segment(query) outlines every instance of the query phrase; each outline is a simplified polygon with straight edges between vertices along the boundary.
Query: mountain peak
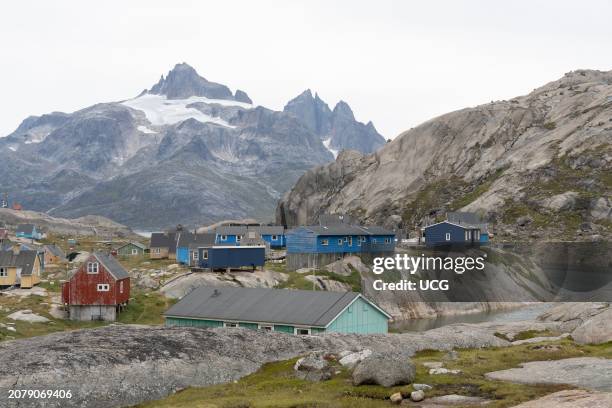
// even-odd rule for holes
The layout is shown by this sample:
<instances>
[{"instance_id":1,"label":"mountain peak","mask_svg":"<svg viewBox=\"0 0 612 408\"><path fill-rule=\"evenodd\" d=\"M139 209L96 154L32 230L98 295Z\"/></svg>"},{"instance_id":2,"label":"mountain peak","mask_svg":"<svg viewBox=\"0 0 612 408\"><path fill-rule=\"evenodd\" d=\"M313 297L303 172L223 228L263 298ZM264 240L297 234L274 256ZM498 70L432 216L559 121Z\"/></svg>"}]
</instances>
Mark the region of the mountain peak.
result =
<instances>
[{"instance_id":1,"label":"mountain peak","mask_svg":"<svg viewBox=\"0 0 612 408\"><path fill-rule=\"evenodd\" d=\"M345 102L341 100L336 104L336 105L333 110L333 112L334 116L338 117L339 116L349 118L353 120L355 120L355 118L352 110L349 105Z\"/></svg>"},{"instance_id":2,"label":"mountain peak","mask_svg":"<svg viewBox=\"0 0 612 408\"><path fill-rule=\"evenodd\" d=\"M227 86L210 81L199 75L195 69L187 63L183 62L175 65L173 69L169 71L165 77L162 75L159 81L147 92L153 94L164 95L169 99L185 99L194 96L201 96L213 99L236 100L240 99L241 102L251 101L243 91L237 92L235 97Z\"/></svg>"}]
</instances>

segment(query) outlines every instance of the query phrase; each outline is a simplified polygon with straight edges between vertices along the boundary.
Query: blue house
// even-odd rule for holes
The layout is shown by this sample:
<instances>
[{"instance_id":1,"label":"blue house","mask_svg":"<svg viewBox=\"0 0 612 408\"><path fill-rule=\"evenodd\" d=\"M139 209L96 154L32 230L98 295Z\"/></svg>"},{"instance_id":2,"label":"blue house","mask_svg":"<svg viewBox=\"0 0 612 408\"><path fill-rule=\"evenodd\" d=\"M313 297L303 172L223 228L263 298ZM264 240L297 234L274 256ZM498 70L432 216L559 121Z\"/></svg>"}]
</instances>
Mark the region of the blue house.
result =
<instances>
[{"instance_id":1,"label":"blue house","mask_svg":"<svg viewBox=\"0 0 612 408\"><path fill-rule=\"evenodd\" d=\"M36 229L36 226L32 224L18 224L16 231L16 237L21 238L31 239L38 240L42 239L42 233Z\"/></svg>"},{"instance_id":2,"label":"blue house","mask_svg":"<svg viewBox=\"0 0 612 408\"><path fill-rule=\"evenodd\" d=\"M272 248L283 248L286 246L285 231L283 226L266 226L250 225L248 226L221 226L216 229L216 243L222 245L240 245L245 238L249 238L253 239L260 238L264 240Z\"/></svg>"},{"instance_id":3,"label":"blue house","mask_svg":"<svg viewBox=\"0 0 612 408\"><path fill-rule=\"evenodd\" d=\"M391 316L377 305L359 293L347 292L313 291L261 288L215 287L201 286L191 292L164 313L167 326L207 327L228 327L281 332L298 335L314 335L328 332L370 334L383 334L388 332L388 322Z\"/></svg>"},{"instance_id":4,"label":"blue house","mask_svg":"<svg viewBox=\"0 0 612 408\"><path fill-rule=\"evenodd\" d=\"M309 226L299 227L287 233L287 253L327 253L340 254L393 252L395 248L395 234L392 232L380 227L368 227L339 224L341 225L323 226Z\"/></svg>"},{"instance_id":5,"label":"blue house","mask_svg":"<svg viewBox=\"0 0 612 408\"><path fill-rule=\"evenodd\" d=\"M447 212L447 221L458 225L462 225L467 226L476 227L480 229L480 238L479 242L482 244L485 244L489 242L489 238L488 223L481 218L477 213L473 212Z\"/></svg>"},{"instance_id":6,"label":"blue house","mask_svg":"<svg viewBox=\"0 0 612 408\"><path fill-rule=\"evenodd\" d=\"M190 256L189 249L190 245L203 246L212 246L215 242L216 234L210 233L199 234L186 231L181 231L177 241L176 260L180 263L186 265L190 264Z\"/></svg>"},{"instance_id":7,"label":"blue house","mask_svg":"<svg viewBox=\"0 0 612 408\"><path fill-rule=\"evenodd\" d=\"M234 245L226 246L216 246L212 245L200 246L196 244L191 244L189 249L190 259L189 265L195 269L207 269L211 270L220 269L227 269L247 267L254 270L258 267L263 267L265 263L265 246L238 246Z\"/></svg>"},{"instance_id":8,"label":"blue house","mask_svg":"<svg viewBox=\"0 0 612 408\"><path fill-rule=\"evenodd\" d=\"M472 226L455 224L448 221L444 221L427 226L424 233L425 243L428 247L450 246L454 245L461 246L465 246L480 245L480 228Z\"/></svg>"},{"instance_id":9,"label":"blue house","mask_svg":"<svg viewBox=\"0 0 612 408\"><path fill-rule=\"evenodd\" d=\"M318 267L330 263L347 255L356 254L362 254L381 255L393 253L395 249L395 233L381 227L371 226L361 226L345 224L324 226L307 226L299 227L286 233L287 245L287 269L292 270L307 267Z\"/></svg>"}]
</instances>

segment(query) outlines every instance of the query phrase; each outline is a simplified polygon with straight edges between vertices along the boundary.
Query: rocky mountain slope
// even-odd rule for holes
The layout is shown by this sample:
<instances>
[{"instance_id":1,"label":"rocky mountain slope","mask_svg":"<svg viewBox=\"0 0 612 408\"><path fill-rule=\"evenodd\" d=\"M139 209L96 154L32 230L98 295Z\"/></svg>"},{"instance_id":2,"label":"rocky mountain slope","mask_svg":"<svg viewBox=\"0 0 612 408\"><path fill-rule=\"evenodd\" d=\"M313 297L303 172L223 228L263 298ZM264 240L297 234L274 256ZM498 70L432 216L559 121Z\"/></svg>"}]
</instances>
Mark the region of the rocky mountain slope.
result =
<instances>
[{"instance_id":1,"label":"rocky mountain slope","mask_svg":"<svg viewBox=\"0 0 612 408\"><path fill-rule=\"evenodd\" d=\"M347 212L367 222L373 222L410 229L428 219L440 218L448 210L465 210L478 211L497 226L494 231L503 236L522 236L536 238L565 238L610 236L612 226L612 78L612 72L581 70L568 73L563 78L545 85L525 96L464 109L435 118L405 132L375 153L365 156L355 151L344 151L333 163L308 171L278 204L277 219L293 225L314 222L319 214L326 212Z\"/></svg>"},{"instance_id":2,"label":"rocky mountain slope","mask_svg":"<svg viewBox=\"0 0 612 408\"><path fill-rule=\"evenodd\" d=\"M279 112L255 105L244 91L238 90L233 93L227 86L206 80L185 63L178 65L149 90L144 90L138 97L121 102L101 103L69 114L56 112L25 119L15 132L0 140L0 192L7 192L12 200L20 203L27 209L47 212L53 216L78 217L91 214L110 217L124 224L142 229L156 229L177 224L206 224L223 219L253 217L272 219L276 202L307 169L333 160L336 150L359 147L369 153L382 144L381 137L372 126L358 123L345 103L333 117L335 125L324 134L311 129L302 117L291 112Z\"/></svg>"}]
</instances>

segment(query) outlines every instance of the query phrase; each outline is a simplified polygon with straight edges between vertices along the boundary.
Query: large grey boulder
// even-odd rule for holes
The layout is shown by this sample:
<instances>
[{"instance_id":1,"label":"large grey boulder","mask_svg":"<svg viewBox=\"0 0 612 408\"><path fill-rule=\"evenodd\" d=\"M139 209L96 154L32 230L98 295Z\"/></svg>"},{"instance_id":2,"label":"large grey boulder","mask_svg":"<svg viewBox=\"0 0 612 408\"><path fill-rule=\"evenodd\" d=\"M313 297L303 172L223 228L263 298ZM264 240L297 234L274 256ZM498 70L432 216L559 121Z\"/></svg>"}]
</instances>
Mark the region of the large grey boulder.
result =
<instances>
[{"instance_id":1,"label":"large grey boulder","mask_svg":"<svg viewBox=\"0 0 612 408\"><path fill-rule=\"evenodd\" d=\"M564 390L544 396L535 400L529 401L516 406L513 408L608 408L612 406L612 393L595 392L584 390Z\"/></svg>"},{"instance_id":2,"label":"large grey boulder","mask_svg":"<svg viewBox=\"0 0 612 408\"><path fill-rule=\"evenodd\" d=\"M320 351L310 353L305 357L299 359L296 363L294 367L297 377L303 379L311 381L323 381L331 379L334 373L335 369L332 365L331 367L329 360L333 358L330 354Z\"/></svg>"},{"instance_id":3,"label":"large grey boulder","mask_svg":"<svg viewBox=\"0 0 612 408\"><path fill-rule=\"evenodd\" d=\"M416 373L416 369L414 364L406 355L384 352L386 353L378 353L366 358L357 365L352 374L353 385L370 384L377 384L386 387L405 384L409 384L414 380Z\"/></svg>"},{"instance_id":4,"label":"large grey boulder","mask_svg":"<svg viewBox=\"0 0 612 408\"><path fill-rule=\"evenodd\" d=\"M601 220L605 220L612 221L612 199L605 197L600 197L592 202L591 209L591 215L594 219Z\"/></svg>"},{"instance_id":5,"label":"large grey boulder","mask_svg":"<svg viewBox=\"0 0 612 408\"><path fill-rule=\"evenodd\" d=\"M612 309L608 309L603 312L590 318L575 329L571 334L572 338L579 344L600 344L612 341Z\"/></svg>"}]
</instances>

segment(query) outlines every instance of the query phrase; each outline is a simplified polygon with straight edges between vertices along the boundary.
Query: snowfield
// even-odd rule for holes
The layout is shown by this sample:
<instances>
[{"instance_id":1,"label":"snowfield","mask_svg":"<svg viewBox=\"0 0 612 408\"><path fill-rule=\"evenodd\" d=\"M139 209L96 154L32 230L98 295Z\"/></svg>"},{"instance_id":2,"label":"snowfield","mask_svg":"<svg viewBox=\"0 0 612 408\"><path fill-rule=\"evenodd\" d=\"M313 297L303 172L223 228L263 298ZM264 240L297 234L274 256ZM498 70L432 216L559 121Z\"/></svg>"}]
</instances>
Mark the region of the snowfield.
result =
<instances>
[{"instance_id":1,"label":"snowfield","mask_svg":"<svg viewBox=\"0 0 612 408\"><path fill-rule=\"evenodd\" d=\"M325 140L324 139L323 143L326 148L333 154L335 160L336 157L337 158L339 151L331 148L330 146L331 140L331 138L329 138Z\"/></svg>"},{"instance_id":2,"label":"snowfield","mask_svg":"<svg viewBox=\"0 0 612 408\"><path fill-rule=\"evenodd\" d=\"M207 104L219 104L225 106L237 106L249 109L254 105L235 101L211 99L204 97L198 97L194 96L186 99L167 99L165 95L146 94L136 98L122 102L121 104L143 112L151 124L158 126L174 124L192 118L204 123L208 122L232 128L234 127L221 118L212 116L205 114L194 108L187 107L188 105L199 102Z\"/></svg>"}]
</instances>

